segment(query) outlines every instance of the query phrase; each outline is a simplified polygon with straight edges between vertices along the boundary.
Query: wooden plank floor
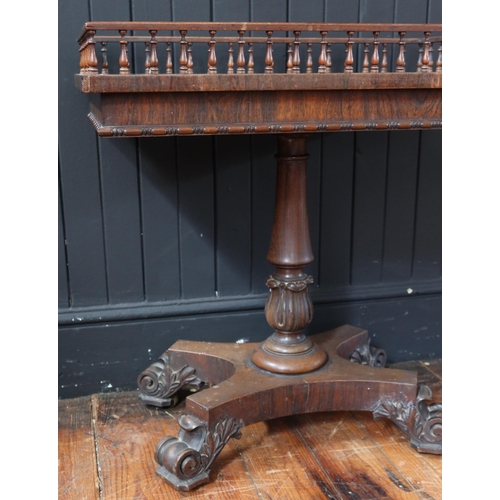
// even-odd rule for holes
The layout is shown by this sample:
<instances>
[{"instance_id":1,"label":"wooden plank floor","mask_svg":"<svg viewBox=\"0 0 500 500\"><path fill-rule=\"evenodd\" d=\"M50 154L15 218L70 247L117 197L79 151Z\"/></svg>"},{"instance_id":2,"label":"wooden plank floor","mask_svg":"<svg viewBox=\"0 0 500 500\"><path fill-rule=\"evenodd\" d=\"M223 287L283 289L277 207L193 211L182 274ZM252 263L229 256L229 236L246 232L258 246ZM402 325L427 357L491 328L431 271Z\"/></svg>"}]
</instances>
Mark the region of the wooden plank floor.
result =
<instances>
[{"instance_id":1,"label":"wooden plank floor","mask_svg":"<svg viewBox=\"0 0 500 500\"><path fill-rule=\"evenodd\" d=\"M240 440L230 440L211 468L211 482L191 492L177 492L155 475L154 448L161 437L178 434L177 419L185 404L172 409L158 409L145 406L138 401L138 392L110 393L59 401L59 499L70 500L194 499L199 500L239 499L284 500L332 499L339 500L419 499L424 500L441 499L441 456L421 454L412 449L405 435L388 420L375 420L369 412L342 412L320 413L282 418L245 427ZM419 381L432 387L434 401L441 401L441 361L435 360L399 363L394 367L417 370Z\"/></svg>"}]
</instances>

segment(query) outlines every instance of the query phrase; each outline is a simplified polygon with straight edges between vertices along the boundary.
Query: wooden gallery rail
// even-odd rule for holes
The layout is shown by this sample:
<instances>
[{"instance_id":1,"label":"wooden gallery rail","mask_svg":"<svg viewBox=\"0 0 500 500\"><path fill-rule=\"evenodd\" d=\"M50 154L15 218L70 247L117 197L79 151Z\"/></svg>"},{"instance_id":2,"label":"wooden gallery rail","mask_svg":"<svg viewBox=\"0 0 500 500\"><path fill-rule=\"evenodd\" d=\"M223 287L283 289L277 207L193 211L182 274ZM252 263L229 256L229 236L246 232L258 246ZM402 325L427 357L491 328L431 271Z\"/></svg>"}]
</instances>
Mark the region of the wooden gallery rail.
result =
<instances>
[{"instance_id":1,"label":"wooden gallery rail","mask_svg":"<svg viewBox=\"0 0 500 500\"><path fill-rule=\"evenodd\" d=\"M206 23L87 22L80 38L80 73L74 77L78 89L90 95L90 119L101 137L116 137L270 133L277 134L277 182L274 221L268 259L277 269L265 282L270 290L264 313L274 332L263 344L228 344L179 340L137 378L142 402L161 407L174 405L179 389L190 389L195 393L186 398L186 412L179 420L179 437L166 437L156 446L157 473L177 489L187 491L209 480L210 465L230 438L239 437L242 427L267 419L310 412L342 410L372 411L375 417L388 417L409 436L411 444L420 452L441 453L441 404L430 404L432 393L426 386L417 387L416 373L384 368L386 352L369 346L368 331L347 325L310 337L301 333L312 320L312 305L307 290L313 279L302 270L313 260L306 207L306 141L309 133L354 130L422 129L441 128L441 95L442 77L441 24ZM143 69L134 73L132 55L144 61ZM115 59L108 61L114 45Z\"/></svg>"}]
</instances>

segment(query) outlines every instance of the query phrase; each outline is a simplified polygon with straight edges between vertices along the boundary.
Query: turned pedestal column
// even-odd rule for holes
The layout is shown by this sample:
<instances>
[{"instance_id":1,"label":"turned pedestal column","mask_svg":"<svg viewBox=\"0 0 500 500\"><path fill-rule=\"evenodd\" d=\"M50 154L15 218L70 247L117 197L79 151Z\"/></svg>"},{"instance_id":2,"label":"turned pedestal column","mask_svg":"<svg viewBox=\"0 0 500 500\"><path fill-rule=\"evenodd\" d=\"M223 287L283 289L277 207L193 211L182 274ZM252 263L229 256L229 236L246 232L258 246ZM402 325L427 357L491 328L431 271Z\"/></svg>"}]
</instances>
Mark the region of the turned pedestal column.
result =
<instances>
[{"instance_id":1,"label":"turned pedestal column","mask_svg":"<svg viewBox=\"0 0 500 500\"><path fill-rule=\"evenodd\" d=\"M313 277L304 273L304 267L313 260L310 238L306 199L307 135L279 135L278 140L276 201L270 247L267 258L276 267L276 271L268 279L266 283L270 292L265 308L266 319L275 331L251 357L252 362L260 368L274 373L295 374L311 372L323 366L327 359L326 353L301 332L312 321L313 309L307 286L313 282Z\"/></svg>"}]
</instances>

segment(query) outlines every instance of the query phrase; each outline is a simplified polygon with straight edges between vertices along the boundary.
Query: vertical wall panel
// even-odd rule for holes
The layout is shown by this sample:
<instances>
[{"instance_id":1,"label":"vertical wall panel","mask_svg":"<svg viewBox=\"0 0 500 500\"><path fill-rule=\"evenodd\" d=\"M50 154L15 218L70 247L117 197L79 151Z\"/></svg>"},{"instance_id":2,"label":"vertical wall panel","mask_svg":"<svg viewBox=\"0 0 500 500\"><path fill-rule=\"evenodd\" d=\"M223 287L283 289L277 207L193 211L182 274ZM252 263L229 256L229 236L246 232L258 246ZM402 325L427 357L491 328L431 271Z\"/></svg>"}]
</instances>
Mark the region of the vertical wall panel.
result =
<instances>
[{"instance_id":1,"label":"vertical wall panel","mask_svg":"<svg viewBox=\"0 0 500 500\"><path fill-rule=\"evenodd\" d=\"M250 8L253 22L285 22L287 17L288 5L288 0L274 0L271 2L268 0L250 0Z\"/></svg>"},{"instance_id":2,"label":"vertical wall panel","mask_svg":"<svg viewBox=\"0 0 500 500\"><path fill-rule=\"evenodd\" d=\"M237 22L250 20L250 13L251 3L247 0L217 0L213 2L213 21L222 22L228 22L235 21Z\"/></svg>"},{"instance_id":3,"label":"vertical wall panel","mask_svg":"<svg viewBox=\"0 0 500 500\"><path fill-rule=\"evenodd\" d=\"M65 225L69 271L71 278L71 302L74 307L107 304L107 291L101 205L100 198L100 185L95 131L86 117L89 111L88 97L75 88L72 76L79 71L78 46L76 40L85 22L90 16L86 2L68 0L59 4L59 17L58 58L60 67L58 100L59 144L62 201L65 218Z\"/></svg>"},{"instance_id":4,"label":"vertical wall panel","mask_svg":"<svg viewBox=\"0 0 500 500\"><path fill-rule=\"evenodd\" d=\"M178 21L210 21L212 1L202 0L173 0L173 20Z\"/></svg>"},{"instance_id":5,"label":"vertical wall panel","mask_svg":"<svg viewBox=\"0 0 500 500\"><path fill-rule=\"evenodd\" d=\"M176 142L176 138L144 138L138 140L139 148L143 253L143 261L146 299L150 302L179 299L180 295L178 217Z\"/></svg>"},{"instance_id":6,"label":"vertical wall panel","mask_svg":"<svg viewBox=\"0 0 500 500\"><path fill-rule=\"evenodd\" d=\"M267 261L267 253L269 249L273 219L275 195L276 173L276 161L274 157L276 153L277 143L276 137L270 135L252 136L252 289L253 293L262 293L266 291L265 282L268 276L274 271L274 267Z\"/></svg>"},{"instance_id":7,"label":"vertical wall panel","mask_svg":"<svg viewBox=\"0 0 500 500\"><path fill-rule=\"evenodd\" d=\"M178 137L178 165L180 240L181 262L181 282L182 298L211 297L215 296L214 213L213 139L209 136L196 138Z\"/></svg>"},{"instance_id":8,"label":"vertical wall panel","mask_svg":"<svg viewBox=\"0 0 500 500\"><path fill-rule=\"evenodd\" d=\"M300 22L306 20L313 22L323 22L324 6L324 0L309 0L305 2L302 0L288 0L288 22Z\"/></svg>"},{"instance_id":9,"label":"vertical wall panel","mask_svg":"<svg viewBox=\"0 0 500 500\"><path fill-rule=\"evenodd\" d=\"M417 207L415 233L414 263L413 274L413 279L433 279L441 277L441 246L442 224L441 217L442 197L441 162L442 136L441 131L421 131L421 137Z\"/></svg>"},{"instance_id":10,"label":"vertical wall panel","mask_svg":"<svg viewBox=\"0 0 500 500\"><path fill-rule=\"evenodd\" d=\"M172 0L131 0L132 17L134 21L171 21L172 5Z\"/></svg>"},{"instance_id":11,"label":"vertical wall panel","mask_svg":"<svg viewBox=\"0 0 500 500\"><path fill-rule=\"evenodd\" d=\"M345 2L337 0L324 0L325 22L340 23L354 23L359 21L359 0L355 0L350 2Z\"/></svg>"},{"instance_id":12,"label":"vertical wall panel","mask_svg":"<svg viewBox=\"0 0 500 500\"><path fill-rule=\"evenodd\" d=\"M406 131L402 133L389 132L385 220L383 262L383 282L393 282L410 281L412 272L413 244L416 188L420 135L418 131Z\"/></svg>"},{"instance_id":13,"label":"vertical wall panel","mask_svg":"<svg viewBox=\"0 0 500 500\"><path fill-rule=\"evenodd\" d=\"M394 22L401 23L427 23L427 16L428 6L429 0L395 0L394 11Z\"/></svg>"},{"instance_id":14,"label":"vertical wall panel","mask_svg":"<svg viewBox=\"0 0 500 500\"><path fill-rule=\"evenodd\" d=\"M428 18L425 22L434 23L442 23L442 0L429 0L428 9Z\"/></svg>"},{"instance_id":15,"label":"vertical wall panel","mask_svg":"<svg viewBox=\"0 0 500 500\"><path fill-rule=\"evenodd\" d=\"M322 159L322 180L321 187L322 191L321 222L320 271L319 282L321 287L328 288L350 285L352 206L354 154L353 154L355 134L351 133L340 134L325 134Z\"/></svg>"},{"instance_id":16,"label":"vertical wall panel","mask_svg":"<svg viewBox=\"0 0 500 500\"><path fill-rule=\"evenodd\" d=\"M69 294L68 283L67 264L65 244L65 237L64 220L62 210L60 191L60 187L59 185L58 208L58 304L60 308L69 307Z\"/></svg>"},{"instance_id":17,"label":"vertical wall panel","mask_svg":"<svg viewBox=\"0 0 500 500\"><path fill-rule=\"evenodd\" d=\"M372 23L381 22L388 23L393 22L395 9L395 0L379 0L375 1L371 0L360 0L359 9L360 9L359 22L368 22Z\"/></svg>"},{"instance_id":18,"label":"vertical wall panel","mask_svg":"<svg viewBox=\"0 0 500 500\"><path fill-rule=\"evenodd\" d=\"M250 293L251 267L251 165L250 161L251 149L251 139L246 136L237 136L233 137L217 137L215 144L215 162L217 166L215 173L216 233L217 283L217 290L220 297L226 297L232 295L242 295Z\"/></svg>"},{"instance_id":19,"label":"vertical wall panel","mask_svg":"<svg viewBox=\"0 0 500 500\"><path fill-rule=\"evenodd\" d=\"M386 172L388 132L359 132L356 137L356 157L354 179L355 184L354 197L352 248L352 262L351 277L353 285L378 283L381 278L381 273L383 249L383 237L385 201Z\"/></svg>"},{"instance_id":20,"label":"vertical wall panel","mask_svg":"<svg viewBox=\"0 0 500 500\"><path fill-rule=\"evenodd\" d=\"M144 297L142 263L142 253L140 207L137 164L137 139L124 139L123 143L116 144L116 141L101 139L100 147L101 182L108 286L109 302L116 303L142 301Z\"/></svg>"}]
</instances>

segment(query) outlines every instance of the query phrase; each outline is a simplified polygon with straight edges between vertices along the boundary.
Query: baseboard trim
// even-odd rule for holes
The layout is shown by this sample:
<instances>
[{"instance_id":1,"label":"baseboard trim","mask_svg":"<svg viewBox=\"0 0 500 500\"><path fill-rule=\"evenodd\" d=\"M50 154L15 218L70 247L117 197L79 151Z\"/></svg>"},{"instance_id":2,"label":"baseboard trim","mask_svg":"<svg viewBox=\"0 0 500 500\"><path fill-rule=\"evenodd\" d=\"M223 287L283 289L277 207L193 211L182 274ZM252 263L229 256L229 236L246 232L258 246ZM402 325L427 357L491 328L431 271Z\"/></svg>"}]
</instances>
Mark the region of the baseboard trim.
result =
<instances>
[{"instance_id":1,"label":"baseboard trim","mask_svg":"<svg viewBox=\"0 0 500 500\"><path fill-rule=\"evenodd\" d=\"M59 325L79 325L93 323L106 323L118 321L186 316L196 314L228 313L238 311L251 311L263 309L267 297L267 293L255 295L235 296L227 298L214 297L210 298L169 301L151 303L147 302L62 309L59 312ZM423 281L343 287L326 290L314 286L310 288L310 294L313 304L335 304L365 300L387 298L399 298L417 295L428 295L441 294L442 288L442 279Z\"/></svg>"}]
</instances>

